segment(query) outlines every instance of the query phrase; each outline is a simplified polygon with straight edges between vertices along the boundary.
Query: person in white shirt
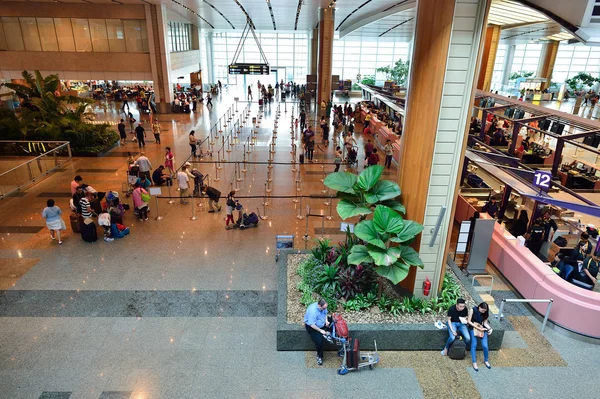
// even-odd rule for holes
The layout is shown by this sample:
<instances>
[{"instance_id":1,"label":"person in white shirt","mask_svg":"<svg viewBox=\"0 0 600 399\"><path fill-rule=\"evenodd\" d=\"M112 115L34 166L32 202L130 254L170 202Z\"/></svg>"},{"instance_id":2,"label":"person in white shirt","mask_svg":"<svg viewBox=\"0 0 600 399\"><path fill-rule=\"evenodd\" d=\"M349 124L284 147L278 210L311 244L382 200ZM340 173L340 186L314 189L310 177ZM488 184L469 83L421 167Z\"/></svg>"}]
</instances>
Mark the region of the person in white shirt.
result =
<instances>
[{"instance_id":1,"label":"person in white shirt","mask_svg":"<svg viewBox=\"0 0 600 399\"><path fill-rule=\"evenodd\" d=\"M152 168L152 165L148 158L146 157L144 152L140 152L140 157L136 160L135 165L139 167L139 177L144 176L149 180L151 176L150 172Z\"/></svg>"},{"instance_id":2,"label":"person in white shirt","mask_svg":"<svg viewBox=\"0 0 600 399\"><path fill-rule=\"evenodd\" d=\"M183 166L179 172L177 174L177 178L178 184L180 191L180 203L184 205L188 203L184 198L188 197L187 196L188 191L189 187L189 177L187 171L187 166Z\"/></svg>"}]
</instances>

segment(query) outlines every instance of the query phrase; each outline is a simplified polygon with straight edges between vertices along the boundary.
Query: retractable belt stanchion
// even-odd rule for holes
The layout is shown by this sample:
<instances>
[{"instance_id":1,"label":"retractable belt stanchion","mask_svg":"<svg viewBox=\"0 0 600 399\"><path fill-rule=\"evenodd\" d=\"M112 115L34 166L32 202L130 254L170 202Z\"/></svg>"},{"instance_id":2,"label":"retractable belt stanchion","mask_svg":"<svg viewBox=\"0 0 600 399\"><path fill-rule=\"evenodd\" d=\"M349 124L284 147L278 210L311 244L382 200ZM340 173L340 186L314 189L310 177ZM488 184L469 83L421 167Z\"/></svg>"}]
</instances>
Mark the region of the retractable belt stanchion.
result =
<instances>
[{"instance_id":1,"label":"retractable belt stanchion","mask_svg":"<svg viewBox=\"0 0 600 399\"><path fill-rule=\"evenodd\" d=\"M155 195L154 197L155 197L156 208L156 212L157 218L156 216L155 220L162 220L163 218L164 217L160 216L158 200L158 196Z\"/></svg>"},{"instance_id":2,"label":"retractable belt stanchion","mask_svg":"<svg viewBox=\"0 0 600 399\"><path fill-rule=\"evenodd\" d=\"M306 207L306 218L305 233L303 237L303 239L305 242L305 251L307 248L307 244L309 240L308 228L310 211L310 207L308 204Z\"/></svg>"},{"instance_id":3,"label":"retractable belt stanchion","mask_svg":"<svg viewBox=\"0 0 600 399\"><path fill-rule=\"evenodd\" d=\"M194 221L197 220L197 216L195 214L195 208L194 204L195 204L194 200L194 196L192 192L191 199L192 217L190 219Z\"/></svg>"},{"instance_id":4,"label":"retractable belt stanchion","mask_svg":"<svg viewBox=\"0 0 600 399\"><path fill-rule=\"evenodd\" d=\"M169 184L167 185L168 189L169 201L166 203L170 204L173 204L174 202L173 198L172 200L171 189L172 181L171 179L171 184Z\"/></svg>"},{"instance_id":5,"label":"retractable belt stanchion","mask_svg":"<svg viewBox=\"0 0 600 399\"><path fill-rule=\"evenodd\" d=\"M333 219L332 212L333 196L332 198L331 193L329 193L329 197L328 201L330 202L324 204L329 206L329 213L326 217L327 220L331 220Z\"/></svg>"}]
</instances>

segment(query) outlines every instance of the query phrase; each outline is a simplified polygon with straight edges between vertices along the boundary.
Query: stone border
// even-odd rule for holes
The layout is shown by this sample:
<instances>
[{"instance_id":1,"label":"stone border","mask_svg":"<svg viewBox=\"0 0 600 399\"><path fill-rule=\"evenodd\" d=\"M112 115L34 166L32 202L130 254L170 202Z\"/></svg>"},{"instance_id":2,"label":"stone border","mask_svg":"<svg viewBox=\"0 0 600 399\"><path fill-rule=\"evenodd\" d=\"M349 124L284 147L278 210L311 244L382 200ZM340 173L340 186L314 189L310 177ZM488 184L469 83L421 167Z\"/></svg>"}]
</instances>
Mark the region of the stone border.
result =
<instances>
[{"instance_id":1,"label":"stone border","mask_svg":"<svg viewBox=\"0 0 600 399\"><path fill-rule=\"evenodd\" d=\"M361 348L368 350L374 350L374 340L376 340L378 350L441 350L447 338L447 330L438 330L433 324L350 324L349 329L352 337L361 339ZM277 314L277 351L309 351L314 350L314 345L303 326L287 323L287 275L288 255L310 253L310 251L282 250L279 257L278 307ZM494 350L500 349L505 331L509 328L509 323L505 321L499 321L492 317L490 323L495 331L489 337L489 349ZM481 301L481 297L469 284L466 277L454 266L449 263L448 267L452 268L460 281L476 301ZM329 350L335 350L334 346L330 346Z\"/></svg>"}]
</instances>

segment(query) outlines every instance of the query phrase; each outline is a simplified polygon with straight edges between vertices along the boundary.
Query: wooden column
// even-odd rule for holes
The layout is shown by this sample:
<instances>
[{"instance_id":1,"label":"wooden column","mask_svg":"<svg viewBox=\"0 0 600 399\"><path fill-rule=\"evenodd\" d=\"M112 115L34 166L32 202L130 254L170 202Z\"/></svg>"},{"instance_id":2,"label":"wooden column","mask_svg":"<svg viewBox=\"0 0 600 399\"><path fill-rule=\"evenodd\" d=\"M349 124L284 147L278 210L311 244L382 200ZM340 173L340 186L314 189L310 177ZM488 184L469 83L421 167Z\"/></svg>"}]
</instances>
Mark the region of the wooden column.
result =
<instances>
[{"instance_id":1,"label":"wooden column","mask_svg":"<svg viewBox=\"0 0 600 399\"><path fill-rule=\"evenodd\" d=\"M545 43L537 73L537 77L543 77L549 80L541 85L541 89L543 90L549 87L551 80L556 59L559 43L558 41L550 41L552 42Z\"/></svg>"},{"instance_id":2,"label":"wooden column","mask_svg":"<svg viewBox=\"0 0 600 399\"><path fill-rule=\"evenodd\" d=\"M486 28L485 41L477 85L477 89L486 91L490 91L492 78L496 56L498 46L501 32L501 27L497 25L493 25Z\"/></svg>"},{"instance_id":3,"label":"wooden column","mask_svg":"<svg viewBox=\"0 0 600 399\"><path fill-rule=\"evenodd\" d=\"M418 0L415 33L409 83L409 90L406 105L406 118L402 138L398 172L398 182L402 192L401 199L406 208L406 218L420 223L424 222L438 122L455 7L455 0ZM411 268L410 274L400 285L413 292L416 273L415 268ZM412 245L418 252L421 236L419 236Z\"/></svg>"},{"instance_id":4,"label":"wooden column","mask_svg":"<svg viewBox=\"0 0 600 399\"><path fill-rule=\"evenodd\" d=\"M331 98L333 45L334 35L335 7L319 8L319 23L318 30L319 34L318 41L318 62L317 85L317 101L316 106L319 110L319 105L323 99L326 103Z\"/></svg>"}]
</instances>

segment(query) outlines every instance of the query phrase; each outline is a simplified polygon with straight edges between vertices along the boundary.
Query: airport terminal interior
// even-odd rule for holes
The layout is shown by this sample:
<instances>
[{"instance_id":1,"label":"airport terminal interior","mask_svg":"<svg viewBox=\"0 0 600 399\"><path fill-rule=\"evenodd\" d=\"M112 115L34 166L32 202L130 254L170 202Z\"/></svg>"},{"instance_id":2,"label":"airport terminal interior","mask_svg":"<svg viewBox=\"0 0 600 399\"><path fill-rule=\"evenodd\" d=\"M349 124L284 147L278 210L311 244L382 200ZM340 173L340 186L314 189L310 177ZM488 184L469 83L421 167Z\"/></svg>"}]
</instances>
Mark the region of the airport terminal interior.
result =
<instances>
[{"instance_id":1,"label":"airport terminal interior","mask_svg":"<svg viewBox=\"0 0 600 399\"><path fill-rule=\"evenodd\" d=\"M600 239L600 105L600 3L591 0L94 0L0 0L0 399L367 398L597 398L600 357ZM322 298L332 318L324 326Z\"/></svg>"}]
</instances>

